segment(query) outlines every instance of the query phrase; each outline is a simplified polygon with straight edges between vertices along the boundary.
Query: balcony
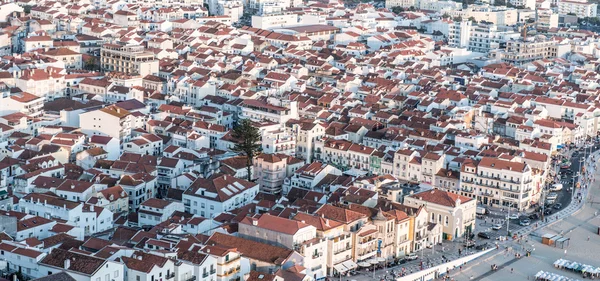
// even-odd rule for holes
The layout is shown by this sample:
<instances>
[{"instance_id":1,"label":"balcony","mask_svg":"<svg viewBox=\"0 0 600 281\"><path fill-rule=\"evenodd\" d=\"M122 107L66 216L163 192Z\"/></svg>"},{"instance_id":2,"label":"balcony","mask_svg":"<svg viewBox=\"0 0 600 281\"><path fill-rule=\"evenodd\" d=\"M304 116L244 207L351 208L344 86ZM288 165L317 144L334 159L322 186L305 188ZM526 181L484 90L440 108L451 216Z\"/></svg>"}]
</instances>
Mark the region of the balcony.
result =
<instances>
[{"instance_id":1,"label":"balcony","mask_svg":"<svg viewBox=\"0 0 600 281\"><path fill-rule=\"evenodd\" d=\"M352 249L352 247L350 246L342 248L341 248L334 251L333 254L336 255L343 253Z\"/></svg>"},{"instance_id":2,"label":"balcony","mask_svg":"<svg viewBox=\"0 0 600 281\"><path fill-rule=\"evenodd\" d=\"M229 276L238 272L239 272L241 267L239 266L237 266L237 267L229 269L228 271L224 272L222 276Z\"/></svg>"},{"instance_id":3,"label":"balcony","mask_svg":"<svg viewBox=\"0 0 600 281\"><path fill-rule=\"evenodd\" d=\"M196 280L196 276L191 276L191 277L183 281L195 281ZM206 277L209 276L205 273L203 273L207 275L208 276L204 276L202 277Z\"/></svg>"},{"instance_id":4,"label":"balcony","mask_svg":"<svg viewBox=\"0 0 600 281\"><path fill-rule=\"evenodd\" d=\"M171 273L165 276L166 281L167 280L172 279L175 277L175 273L173 273L175 272Z\"/></svg>"}]
</instances>

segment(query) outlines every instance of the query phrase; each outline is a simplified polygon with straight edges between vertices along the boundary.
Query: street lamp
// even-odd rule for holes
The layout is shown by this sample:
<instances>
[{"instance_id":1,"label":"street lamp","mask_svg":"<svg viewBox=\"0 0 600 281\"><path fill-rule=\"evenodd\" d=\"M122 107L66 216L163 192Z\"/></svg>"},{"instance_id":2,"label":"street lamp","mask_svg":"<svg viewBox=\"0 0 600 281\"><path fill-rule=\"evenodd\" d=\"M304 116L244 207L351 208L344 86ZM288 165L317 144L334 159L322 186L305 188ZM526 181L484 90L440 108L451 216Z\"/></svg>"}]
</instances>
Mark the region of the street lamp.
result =
<instances>
[{"instance_id":1,"label":"street lamp","mask_svg":"<svg viewBox=\"0 0 600 281\"><path fill-rule=\"evenodd\" d=\"M511 204L509 203L508 207L507 205L508 213L508 214L506 218L507 224L507 236L509 233L510 217L510 209Z\"/></svg>"}]
</instances>

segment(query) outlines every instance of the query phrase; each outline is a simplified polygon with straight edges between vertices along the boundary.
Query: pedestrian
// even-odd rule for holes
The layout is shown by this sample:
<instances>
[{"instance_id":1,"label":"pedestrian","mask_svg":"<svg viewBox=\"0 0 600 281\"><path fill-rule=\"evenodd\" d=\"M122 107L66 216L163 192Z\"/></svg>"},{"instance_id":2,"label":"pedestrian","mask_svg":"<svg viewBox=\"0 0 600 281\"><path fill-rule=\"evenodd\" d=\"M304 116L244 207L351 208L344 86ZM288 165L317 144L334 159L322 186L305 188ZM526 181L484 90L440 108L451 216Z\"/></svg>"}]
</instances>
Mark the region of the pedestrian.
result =
<instances>
[{"instance_id":1,"label":"pedestrian","mask_svg":"<svg viewBox=\"0 0 600 281\"><path fill-rule=\"evenodd\" d=\"M511 275L513 273L514 269L515 268L511 268Z\"/></svg>"},{"instance_id":2,"label":"pedestrian","mask_svg":"<svg viewBox=\"0 0 600 281\"><path fill-rule=\"evenodd\" d=\"M590 236L588 236L587 239L588 242L590 240Z\"/></svg>"}]
</instances>

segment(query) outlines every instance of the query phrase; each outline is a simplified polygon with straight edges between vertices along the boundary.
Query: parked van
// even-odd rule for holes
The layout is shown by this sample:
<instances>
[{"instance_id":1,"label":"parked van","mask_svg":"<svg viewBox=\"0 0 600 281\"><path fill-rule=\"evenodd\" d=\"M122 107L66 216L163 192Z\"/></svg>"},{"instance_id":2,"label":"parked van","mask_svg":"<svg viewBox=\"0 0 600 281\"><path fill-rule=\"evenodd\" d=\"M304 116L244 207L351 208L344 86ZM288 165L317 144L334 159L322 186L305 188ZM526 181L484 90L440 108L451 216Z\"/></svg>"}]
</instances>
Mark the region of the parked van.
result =
<instances>
[{"instance_id":1,"label":"parked van","mask_svg":"<svg viewBox=\"0 0 600 281\"><path fill-rule=\"evenodd\" d=\"M477 207L476 210L476 214L481 215L486 215L488 211L487 210L485 207Z\"/></svg>"}]
</instances>

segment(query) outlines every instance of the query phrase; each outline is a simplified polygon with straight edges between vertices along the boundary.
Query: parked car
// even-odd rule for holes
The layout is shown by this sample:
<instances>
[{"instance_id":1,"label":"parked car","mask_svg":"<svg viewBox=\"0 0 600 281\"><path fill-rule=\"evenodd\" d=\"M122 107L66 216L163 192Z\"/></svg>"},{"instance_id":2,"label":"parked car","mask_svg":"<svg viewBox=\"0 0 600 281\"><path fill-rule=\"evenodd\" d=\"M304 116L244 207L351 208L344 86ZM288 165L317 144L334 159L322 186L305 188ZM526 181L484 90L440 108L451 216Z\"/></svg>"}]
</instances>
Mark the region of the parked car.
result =
<instances>
[{"instance_id":1,"label":"parked car","mask_svg":"<svg viewBox=\"0 0 600 281\"><path fill-rule=\"evenodd\" d=\"M506 217L509 219L514 220L519 219L519 215L514 213L512 214L510 214Z\"/></svg>"},{"instance_id":2,"label":"parked car","mask_svg":"<svg viewBox=\"0 0 600 281\"><path fill-rule=\"evenodd\" d=\"M553 184L550 189L552 191L559 191L563 189L563 185L561 184Z\"/></svg>"},{"instance_id":3,"label":"parked car","mask_svg":"<svg viewBox=\"0 0 600 281\"><path fill-rule=\"evenodd\" d=\"M500 224L494 224L492 227L493 230L498 230L502 229L503 226Z\"/></svg>"},{"instance_id":4,"label":"parked car","mask_svg":"<svg viewBox=\"0 0 600 281\"><path fill-rule=\"evenodd\" d=\"M407 256L406 257L407 260L414 260L418 259L418 255L414 253L412 253Z\"/></svg>"},{"instance_id":5,"label":"parked car","mask_svg":"<svg viewBox=\"0 0 600 281\"><path fill-rule=\"evenodd\" d=\"M530 220L528 219L523 219L520 221L520 225L522 226L526 226L530 225Z\"/></svg>"},{"instance_id":6,"label":"parked car","mask_svg":"<svg viewBox=\"0 0 600 281\"><path fill-rule=\"evenodd\" d=\"M486 243L481 244L476 246L475 249L478 250L484 250L488 248L489 248L489 243L486 242Z\"/></svg>"},{"instance_id":7,"label":"parked car","mask_svg":"<svg viewBox=\"0 0 600 281\"><path fill-rule=\"evenodd\" d=\"M534 214L529 215L529 219L531 220L535 220L539 219L539 215L536 213L532 213Z\"/></svg>"},{"instance_id":8,"label":"parked car","mask_svg":"<svg viewBox=\"0 0 600 281\"><path fill-rule=\"evenodd\" d=\"M491 237L488 233L484 232L479 232L478 235L478 237L486 239L490 239Z\"/></svg>"},{"instance_id":9,"label":"parked car","mask_svg":"<svg viewBox=\"0 0 600 281\"><path fill-rule=\"evenodd\" d=\"M557 203L552 207L557 210L558 210L562 208L562 204L561 203Z\"/></svg>"},{"instance_id":10,"label":"parked car","mask_svg":"<svg viewBox=\"0 0 600 281\"><path fill-rule=\"evenodd\" d=\"M558 198L558 194L554 192L552 192L550 193L546 196L547 201L548 200L556 200Z\"/></svg>"}]
</instances>

